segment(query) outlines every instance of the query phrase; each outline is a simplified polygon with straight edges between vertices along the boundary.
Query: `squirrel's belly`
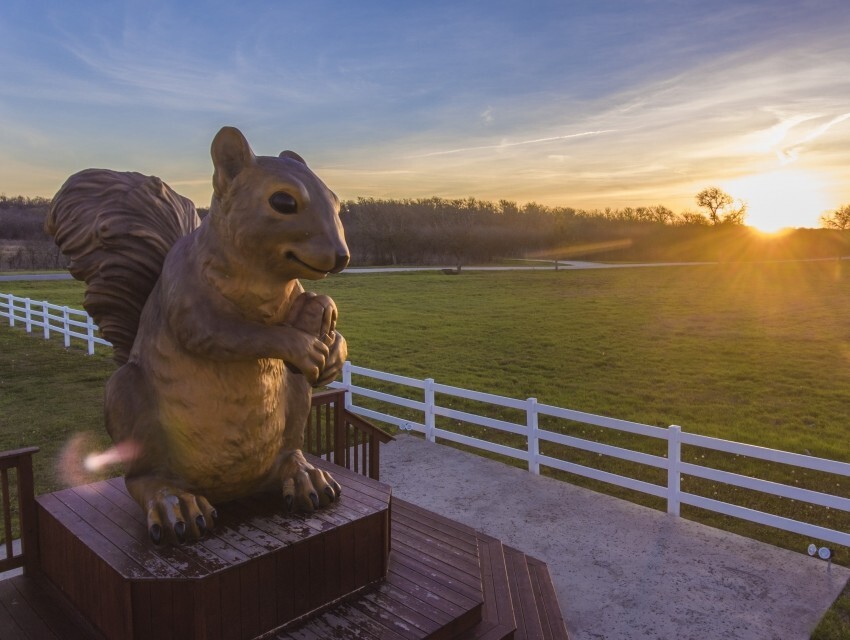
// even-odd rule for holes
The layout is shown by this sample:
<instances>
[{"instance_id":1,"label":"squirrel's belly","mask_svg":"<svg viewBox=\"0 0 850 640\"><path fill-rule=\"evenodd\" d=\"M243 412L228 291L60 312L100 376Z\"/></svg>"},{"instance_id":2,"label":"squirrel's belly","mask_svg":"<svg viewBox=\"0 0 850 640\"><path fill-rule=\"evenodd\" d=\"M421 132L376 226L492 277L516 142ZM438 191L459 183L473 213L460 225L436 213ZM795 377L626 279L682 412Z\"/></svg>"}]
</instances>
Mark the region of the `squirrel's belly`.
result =
<instances>
[{"instance_id":1,"label":"squirrel's belly","mask_svg":"<svg viewBox=\"0 0 850 640\"><path fill-rule=\"evenodd\" d=\"M223 500L260 489L276 469L286 428L285 394L286 372L281 361L266 359L248 363L218 363L194 368L191 384L183 378L184 384L170 376L157 375L161 397L160 409L162 426L168 445L170 470L187 481L192 488L203 493L211 500Z\"/></svg>"}]
</instances>

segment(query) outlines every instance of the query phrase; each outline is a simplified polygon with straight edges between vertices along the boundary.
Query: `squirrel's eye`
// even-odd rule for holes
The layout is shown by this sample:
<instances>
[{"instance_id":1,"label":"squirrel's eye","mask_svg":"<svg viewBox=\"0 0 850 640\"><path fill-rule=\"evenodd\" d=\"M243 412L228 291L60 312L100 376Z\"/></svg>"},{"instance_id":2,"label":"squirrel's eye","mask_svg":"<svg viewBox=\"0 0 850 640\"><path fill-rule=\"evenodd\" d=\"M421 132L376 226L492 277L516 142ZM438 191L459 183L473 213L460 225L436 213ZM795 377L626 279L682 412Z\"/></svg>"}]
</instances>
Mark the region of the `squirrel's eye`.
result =
<instances>
[{"instance_id":1,"label":"squirrel's eye","mask_svg":"<svg viewBox=\"0 0 850 640\"><path fill-rule=\"evenodd\" d=\"M269 199L269 203L272 208L279 213L284 214L292 214L297 213L298 206L297 202L293 196L285 192L281 191L273 194Z\"/></svg>"}]
</instances>

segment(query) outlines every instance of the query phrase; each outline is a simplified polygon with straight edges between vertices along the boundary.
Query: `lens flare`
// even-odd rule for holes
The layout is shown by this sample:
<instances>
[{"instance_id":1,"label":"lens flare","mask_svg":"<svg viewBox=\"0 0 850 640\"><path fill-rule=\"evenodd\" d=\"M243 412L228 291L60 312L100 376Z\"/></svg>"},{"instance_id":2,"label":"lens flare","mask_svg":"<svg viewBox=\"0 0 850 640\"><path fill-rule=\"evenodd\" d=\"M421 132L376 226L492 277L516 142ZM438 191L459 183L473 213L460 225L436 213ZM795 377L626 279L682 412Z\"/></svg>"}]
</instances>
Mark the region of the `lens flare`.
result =
<instances>
[{"instance_id":1,"label":"lens flare","mask_svg":"<svg viewBox=\"0 0 850 640\"><path fill-rule=\"evenodd\" d=\"M64 447L59 459L57 472L63 483L67 486L78 486L102 479L104 473L110 470L117 465L125 464L135 458L139 450L138 446L135 442L129 441L120 443L102 452L94 451L96 439L92 433L83 432L74 435Z\"/></svg>"}]
</instances>

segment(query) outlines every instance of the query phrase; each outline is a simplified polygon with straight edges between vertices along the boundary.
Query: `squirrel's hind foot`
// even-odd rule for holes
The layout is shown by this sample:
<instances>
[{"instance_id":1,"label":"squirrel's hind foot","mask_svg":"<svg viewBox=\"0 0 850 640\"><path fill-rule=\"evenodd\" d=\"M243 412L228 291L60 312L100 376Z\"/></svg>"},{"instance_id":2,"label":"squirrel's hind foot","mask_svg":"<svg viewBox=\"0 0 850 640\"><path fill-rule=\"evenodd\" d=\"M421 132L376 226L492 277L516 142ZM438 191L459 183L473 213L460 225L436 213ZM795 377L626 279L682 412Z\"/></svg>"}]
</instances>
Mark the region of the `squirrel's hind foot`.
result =
<instances>
[{"instance_id":1,"label":"squirrel's hind foot","mask_svg":"<svg viewBox=\"0 0 850 640\"><path fill-rule=\"evenodd\" d=\"M205 497L195 495L175 486L166 479L150 476L125 478L129 494L142 506L146 514L148 531L152 541L157 545L167 542L183 543L197 540L203 537L208 530L213 528L218 517L217 512Z\"/></svg>"},{"instance_id":2,"label":"squirrel's hind foot","mask_svg":"<svg viewBox=\"0 0 850 640\"><path fill-rule=\"evenodd\" d=\"M341 494L341 485L327 472L314 466L307 461L300 450L293 450L286 455L281 463L279 470L285 507L287 511L297 510L311 512L338 500Z\"/></svg>"}]
</instances>

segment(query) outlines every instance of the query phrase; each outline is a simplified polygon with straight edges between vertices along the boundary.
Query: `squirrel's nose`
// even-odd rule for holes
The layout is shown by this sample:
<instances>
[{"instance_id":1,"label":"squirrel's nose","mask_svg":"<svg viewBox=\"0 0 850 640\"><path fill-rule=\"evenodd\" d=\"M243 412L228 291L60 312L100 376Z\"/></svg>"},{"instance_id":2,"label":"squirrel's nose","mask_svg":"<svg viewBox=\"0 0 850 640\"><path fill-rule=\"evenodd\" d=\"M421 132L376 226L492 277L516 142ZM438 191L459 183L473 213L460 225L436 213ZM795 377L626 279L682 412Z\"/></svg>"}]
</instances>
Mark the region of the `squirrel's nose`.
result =
<instances>
[{"instance_id":1,"label":"squirrel's nose","mask_svg":"<svg viewBox=\"0 0 850 640\"><path fill-rule=\"evenodd\" d=\"M335 264L333 269L331 269L330 273L338 273L342 271L348 264L350 259L350 255L346 253L342 253L337 255Z\"/></svg>"}]
</instances>

